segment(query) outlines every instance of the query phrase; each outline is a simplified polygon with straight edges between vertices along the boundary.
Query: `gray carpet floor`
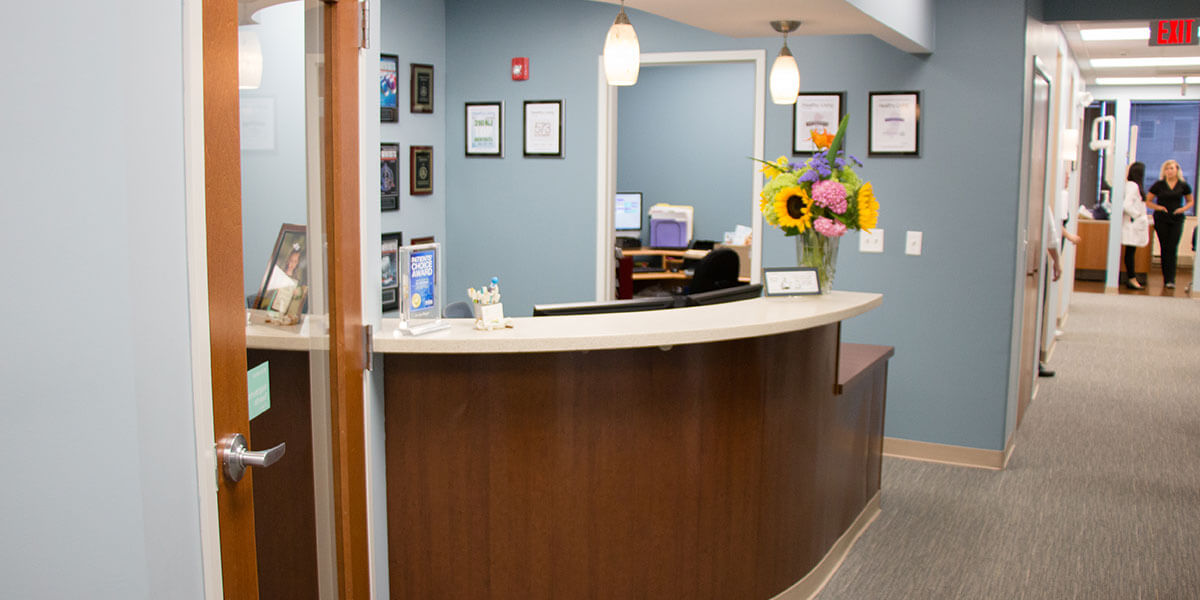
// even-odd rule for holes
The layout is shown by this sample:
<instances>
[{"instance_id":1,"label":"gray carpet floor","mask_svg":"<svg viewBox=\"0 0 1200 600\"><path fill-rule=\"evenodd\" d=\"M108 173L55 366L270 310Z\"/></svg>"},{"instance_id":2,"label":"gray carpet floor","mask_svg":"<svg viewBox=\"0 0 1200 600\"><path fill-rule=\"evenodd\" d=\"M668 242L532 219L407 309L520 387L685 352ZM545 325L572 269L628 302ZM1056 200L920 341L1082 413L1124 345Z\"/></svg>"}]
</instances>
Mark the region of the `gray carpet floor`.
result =
<instances>
[{"instance_id":1,"label":"gray carpet floor","mask_svg":"<svg viewBox=\"0 0 1200 600\"><path fill-rule=\"evenodd\" d=\"M1200 599L1200 301L1175 298L1074 294L1069 317L1049 363L1058 376L1039 379L1039 390L1016 434L1014 452L1006 471L994 471L884 458L880 516L856 544L838 572L819 595L818 600L951 599Z\"/></svg>"}]
</instances>

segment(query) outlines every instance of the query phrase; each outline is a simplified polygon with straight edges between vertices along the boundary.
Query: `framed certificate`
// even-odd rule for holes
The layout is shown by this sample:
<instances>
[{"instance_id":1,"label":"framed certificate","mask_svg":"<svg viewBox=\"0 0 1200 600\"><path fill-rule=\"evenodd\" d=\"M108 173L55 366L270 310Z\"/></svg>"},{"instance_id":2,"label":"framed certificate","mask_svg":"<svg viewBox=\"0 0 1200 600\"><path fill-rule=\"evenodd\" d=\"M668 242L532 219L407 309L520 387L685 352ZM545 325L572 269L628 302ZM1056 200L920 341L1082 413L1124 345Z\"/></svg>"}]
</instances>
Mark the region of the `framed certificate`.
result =
<instances>
[{"instance_id":1,"label":"framed certificate","mask_svg":"<svg viewBox=\"0 0 1200 600\"><path fill-rule=\"evenodd\" d=\"M467 102L465 106L465 154L469 157L503 157L503 102Z\"/></svg>"},{"instance_id":2,"label":"framed certificate","mask_svg":"<svg viewBox=\"0 0 1200 600\"><path fill-rule=\"evenodd\" d=\"M898 91L896 92L869 92L869 135L868 156L919 156L920 91Z\"/></svg>"},{"instance_id":3,"label":"framed certificate","mask_svg":"<svg viewBox=\"0 0 1200 600\"><path fill-rule=\"evenodd\" d=\"M410 64L410 113L434 113L434 65L422 64Z\"/></svg>"},{"instance_id":4,"label":"framed certificate","mask_svg":"<svg viewBox=\"0 0 1200 600\"><path fill-rule=\"evenodd\" d=\"M432 158L433 150L432 146L410 146L410 195L427 195L433 192L433 179Z\"/></svg>"},{"instance_id":5,"label":"framed certificate","mask_svg":"<svg viewBox=\"0 0 1200 600\"><path fill-rule=\"evenodd\" d=\"M380 54L380 122L398 122L398 81L397 76L399 61L396 55Z\"/></svg>"},{"instance_id":6,"label":"framed certificate","mask_svg":"<svg viewBox=\"0 0 1200 600\"><path fill-rule=\"evenodd\" d=\"M381 234L381 302L383 311L397 310L399 306L400 275L399 270L399 249L402 244L402 234L398 232Z\"/></svg>"},{"instance_id":7,"label":"framed certificate","mask_svg":"<svg viewBox=\"0 0 1200 600\"><path fill-rule=\"evenodd\" d=\"M381 211L393 211L399 209L399 165L398 160L400 148L399 144L383 143L380 151L381 173Z\"/></svg>"},{"instance_id":8,"label":"framed certificate","mask_svg":"<svg viewBox=\"0 0 1200 600\"><path fill-rule=\"evenodd\" d=\"M764 268L764 274L763 279L766 296L780 296L817 295L821 293L817 270L815 267L787 267L783 268Z\"/></svg>"},{"instance_id":9,"label":"framed certificate","mask_svg":"<svg viewBox=\"0 0 1200 600\"><path fill-rule=\"evenodd\" d=\"M817 151L809 133L813 130L821 130L835 134L844 114L845 92L815 92L799 94L793 111L793 155L810 155Z\"/></svg>"},{"instance_id":10,"label":"framed certificate","mask_svg":"<svg viewBox=\"0 0 1200 600\"><path fill-rule=\"evenodd\" d=\"M558 100L524 101L524 120L523 147L524 155L528 157L563 157L563 100Z\"/></svg>"}]
</instances>

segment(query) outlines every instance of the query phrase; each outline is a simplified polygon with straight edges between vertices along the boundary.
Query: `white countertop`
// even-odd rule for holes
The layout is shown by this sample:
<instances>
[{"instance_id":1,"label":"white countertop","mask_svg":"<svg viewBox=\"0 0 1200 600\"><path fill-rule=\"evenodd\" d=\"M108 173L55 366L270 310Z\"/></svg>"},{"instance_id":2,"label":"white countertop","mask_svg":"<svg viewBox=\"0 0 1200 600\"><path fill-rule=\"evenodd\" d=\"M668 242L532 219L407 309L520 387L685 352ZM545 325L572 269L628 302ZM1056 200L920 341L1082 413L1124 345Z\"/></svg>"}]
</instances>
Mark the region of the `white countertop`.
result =
<instances>
[{"instance_id":1,"label":"white countertop","mask_svg":"<svg viewBox=\"0 0 1200 600\"><path fill-rule=\"evenodd\" d=\"M473 319L448 319L450 328L415 337L402 335L397 329L398 319L384 319L375 337L375 353L497 353L542 352L664 346L746 338L806 329L840 321L866 312L882 304L882 294L835 291L827 295L814 296L760 298L707 306L596 315L513 318L514 328L489 331L475 330Z\"/></svg>"}]
</instances>

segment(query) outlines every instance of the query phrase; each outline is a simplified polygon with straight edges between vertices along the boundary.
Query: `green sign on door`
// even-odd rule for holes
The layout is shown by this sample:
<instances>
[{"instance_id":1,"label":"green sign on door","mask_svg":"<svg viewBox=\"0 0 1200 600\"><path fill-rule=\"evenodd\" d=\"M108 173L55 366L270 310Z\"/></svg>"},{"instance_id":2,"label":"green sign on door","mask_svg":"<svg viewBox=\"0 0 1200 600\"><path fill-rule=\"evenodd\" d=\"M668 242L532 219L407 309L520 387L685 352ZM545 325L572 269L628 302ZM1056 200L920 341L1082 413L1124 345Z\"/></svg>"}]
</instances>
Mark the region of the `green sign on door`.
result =
<instances>
[{"instance_id":1,"label":"green sign on door","mask_svg":"<svg viewBox=\"0 0 1200 600\"><path fill-rule=\"evenodd\" d=\"M253 419L270 408L269 371L269 362L264 362L259 365L248 370L247 376L248 384L248 405L249 419Z\"/></svg>"}]
</instances>

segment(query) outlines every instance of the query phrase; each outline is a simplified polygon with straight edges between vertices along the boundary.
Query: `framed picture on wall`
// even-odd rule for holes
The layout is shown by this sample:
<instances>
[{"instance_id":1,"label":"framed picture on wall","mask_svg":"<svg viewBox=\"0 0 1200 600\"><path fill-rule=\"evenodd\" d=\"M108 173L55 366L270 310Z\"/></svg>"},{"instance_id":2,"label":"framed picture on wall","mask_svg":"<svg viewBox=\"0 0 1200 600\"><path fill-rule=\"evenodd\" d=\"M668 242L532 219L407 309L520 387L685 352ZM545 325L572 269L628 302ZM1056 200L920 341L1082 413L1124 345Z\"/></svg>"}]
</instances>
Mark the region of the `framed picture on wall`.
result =
<instances>
[{"instance_id":1,"label":"framed picture on wall","mask_svg":"<svg viewBox=\"0 0 1200 600\"><path fill-rule=\"evenodd\" d=\"M398 161L400 145L392 143L382 143L380 157L381 167L381 211L393 211L399 209L399 165Z\"/></svg>"},{"instance_id":2,"label":"framed picture on wall","mask_svg":"<svg viewBox=\"0 0 1200 600\"><path fill-rule=\"evenodd\" d=\"M810 155L817 151L809 133L814 130L835 133L844 114L845 92L815 92L799 94L793 110L793 155Z\"/></svg>"},{"instance_id":3,"label":"framed picture on wall","mask_svg":"<svg viewBox=\"0 0 1200 600\"><path fill-rule=\"evenodd\" d=\"M467 102L465 106L465 154L469 157L503 157L503 102Z\"/></svg>"},{"instance_id":4,"label":"framed picture on wall","mask_svg":"<svg viewBox=\"0 0 1200 600\"><path fill-rule=\"evenodd\" d=\"M410 146L410 195L427 195L433 192L433 179L432 158L433 150L432 146Z\"/></svg>"},{"instance_id":5,"label":"framed picture on wall","mask_svg":"<svg viewBox=\"0 0 1200 600\"><path fill-rule=\"evenodd\" d=\"M563 157L563 100L537 100L524 102L524 122L523 143L524 155L528 157Z\"/></svg>"},{"instance_id":6,"label":"framed picture on wall","mask_svg":"<svg viewBox=\"0 0 1200 600\"><path fill-rule=\"evenodd\" d=\"M895 156L919 156L920 91L895 91L893 92L869 92L869 134L868 155L876 157Z\"/></svg>"},{"instance_id":7,"label":"framed picture on wall","mask_svg":"<svg viewBox=\"0 0 1200 600\"><path fill-rule=\"evenodd\" d=\"M399 61L398 56L385 54L380 54L380 122L398 122L398 81L397 77Z\"/></svg>"},{"instance_id":8,"label":"framed picture on wall","mask_svg":"<svg viewBox=\"0 0 1200 600\"><path fill-rule=\"evenodd\" d=\"M410 64L410 113L434 113L434 65L422 64Z\"/></svg>"},{"instance_id":9,"label":"framed picture on wall","mask_svg":"<svg viewBox=\"0 0 1200 600\"><path fill-rule=\"evenodd\" d=\"M399 289L400 283L398 250L402 243L402 234L398 232L381 234L381 302L383 311L397 310L399 306Z\"/></svg>"}]
</instances>

